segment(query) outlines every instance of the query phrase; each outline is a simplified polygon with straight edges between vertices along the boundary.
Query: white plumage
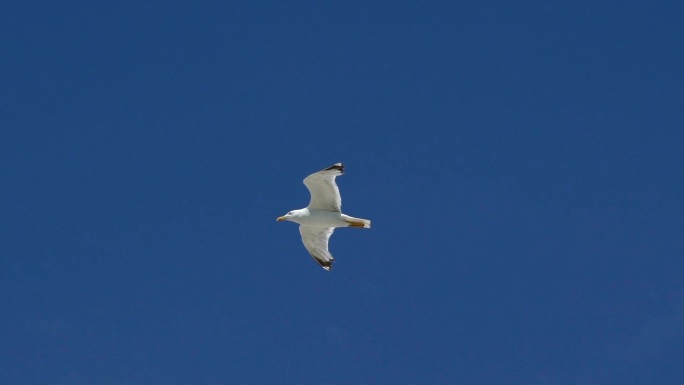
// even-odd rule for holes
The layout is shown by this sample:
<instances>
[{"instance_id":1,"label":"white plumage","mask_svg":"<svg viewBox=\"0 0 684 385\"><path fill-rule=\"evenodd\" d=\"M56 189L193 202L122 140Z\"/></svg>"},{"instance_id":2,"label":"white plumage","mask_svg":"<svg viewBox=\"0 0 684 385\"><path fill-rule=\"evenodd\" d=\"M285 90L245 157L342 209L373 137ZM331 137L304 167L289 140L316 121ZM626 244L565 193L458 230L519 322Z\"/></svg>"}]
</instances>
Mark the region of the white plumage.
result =
<instances>
[{"instance_id":1,"label":"white plumage","mask_svg":"<svg viewBox=\"0 0 684 385\"><path fill-rule=\"evenodd\" d=\"M329 271L332 267L334 259L328 249L329 239L336 227L349 227L370 228L371 220L352 217L341 213L341 198L335 178L344 173L344 164L337 163L332 166L310 175L303 180L310 193L311 199L307 208L291 211L276 219L280 221L287 220L300 224L300 232L304 245L316 262L320 264L322 268Z\"/></svg>"}]
</instances>

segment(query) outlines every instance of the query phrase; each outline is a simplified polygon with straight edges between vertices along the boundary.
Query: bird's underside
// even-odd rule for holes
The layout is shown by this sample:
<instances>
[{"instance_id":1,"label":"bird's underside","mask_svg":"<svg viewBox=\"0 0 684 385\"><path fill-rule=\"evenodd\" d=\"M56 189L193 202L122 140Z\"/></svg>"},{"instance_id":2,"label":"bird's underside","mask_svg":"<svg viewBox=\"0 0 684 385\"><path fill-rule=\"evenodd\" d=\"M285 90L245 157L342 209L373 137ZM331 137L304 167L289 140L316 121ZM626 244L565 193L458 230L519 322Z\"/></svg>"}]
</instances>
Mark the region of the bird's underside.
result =
<instances>
[{"instance_id":1,"label":"bird's underside","mask_svg":"<svg viewBox=\"0 0 684 385\"><path fill-rule=\"evenodd\" d=\"M323 269L330 271L335 260L329 250L329 240L336 227L344 227L370 228L371 221L366 219L352 217L341 213L341 197L335 179L344 172L344 165L339 162L325 169L307 176L303 181L311 196L310 204L304 209L290 211L286 215L279 217L277 221L286 220L301 224L299 228L303 244L311 256Z\"/></svg>"}]
</instances>

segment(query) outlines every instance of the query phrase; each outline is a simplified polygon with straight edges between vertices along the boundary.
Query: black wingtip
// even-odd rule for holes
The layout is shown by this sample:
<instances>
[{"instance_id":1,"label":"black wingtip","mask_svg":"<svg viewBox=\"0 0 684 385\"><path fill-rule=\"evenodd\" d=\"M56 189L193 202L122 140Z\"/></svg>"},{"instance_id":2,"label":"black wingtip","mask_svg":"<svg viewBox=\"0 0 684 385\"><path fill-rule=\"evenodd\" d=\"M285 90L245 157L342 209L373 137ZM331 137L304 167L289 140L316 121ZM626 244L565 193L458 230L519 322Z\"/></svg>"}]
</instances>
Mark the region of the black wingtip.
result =
<instances>
[{"instance_id":1,"label":"black wingtip","mask_svg":"<svg viewBox=\"0 0 684 385\"><path fill-rule=\"evenodd\" d=\"M329 260L322 260L316 257L312 254L310 254L312 257L324 270L329 271L331 270L333 266L332 265L335 260L334 258L330 258Z\"/></svg>"},{"instance_id":2,"label":"black wingtip","mask_svg":"<svg viewBox=\"0 0 684 385\"><path fill-rule=\"evenodd\" d=\"M327 271L331 271L332 267L332 263L334 260L327 261L323 261L316 259L316 260L323 269Z\"/></svg>"},{"instance_id":3,"label":"black wingtip","mask_svg":"<svg viewBox=\"0 0 684 385\"><path fill-rule=\"evenodd\" d=\"M339 172L344 173L344 164L342 163L337 163L325 169L325 171L329 171L334 170L341 171Z\"/></svg>"}]
</instances>

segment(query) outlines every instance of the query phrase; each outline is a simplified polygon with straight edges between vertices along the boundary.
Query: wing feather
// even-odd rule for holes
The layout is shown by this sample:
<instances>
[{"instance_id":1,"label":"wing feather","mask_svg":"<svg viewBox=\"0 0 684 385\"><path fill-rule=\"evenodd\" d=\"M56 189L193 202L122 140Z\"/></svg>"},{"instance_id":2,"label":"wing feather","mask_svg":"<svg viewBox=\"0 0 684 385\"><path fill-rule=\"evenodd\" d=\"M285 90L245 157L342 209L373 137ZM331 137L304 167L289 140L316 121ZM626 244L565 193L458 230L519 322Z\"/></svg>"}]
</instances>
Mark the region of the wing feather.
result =
<instances>
[{"instance_id":1,"label":"wing feather","mask_svg":"<svg viewBox=\"0 0 684 385\"><path fill-rule=\"evenodd\" d=\"M341 212L341 198L339 190L335 180L336 177L344 173L344 165L341 163L336 163L333 166L312 174L305 178L303 182L310 192L311 198L308 209L337 212Z\"/></svg>"},{"instance_id":2,"label":"wing feather","mask_svg":"<svg viewBox=\"0 0 684 385\"><path fill-rule=\"evenodd\" d=\"M302 237L302 241L305 247L316 262L324 269L328 271L331 270L334 259L328 249L328 244L330 236L334 233L334 227L319 227L300 225L299 229Z\"/></svg>"}]
</instances>

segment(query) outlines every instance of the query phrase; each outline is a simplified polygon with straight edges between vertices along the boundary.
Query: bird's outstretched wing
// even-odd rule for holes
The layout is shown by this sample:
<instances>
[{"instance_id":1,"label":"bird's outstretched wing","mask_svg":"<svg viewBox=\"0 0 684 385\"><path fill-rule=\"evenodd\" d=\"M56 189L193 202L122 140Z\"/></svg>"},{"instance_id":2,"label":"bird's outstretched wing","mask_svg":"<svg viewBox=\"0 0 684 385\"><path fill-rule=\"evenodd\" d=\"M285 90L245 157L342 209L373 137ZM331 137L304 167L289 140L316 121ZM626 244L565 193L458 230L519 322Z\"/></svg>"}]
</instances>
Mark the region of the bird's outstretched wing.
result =
<instances>
[{"instance_id":1,"label":"bird's outstretched wing","mask_svg":"<svg viewBox=\"0 0 684 385\"><path fill-rule=\"evenodd\" d=\"M310 254L316 262L320 264L322 268L328 271L331 270L334 259L330 252L328 250L328 242L330 237L333 233L334 229L333 227L319 227L300 225L299 229L301 234L303 243Z\"/></svg>"},{"instance_id":2,"label":"bird's outstretched wing","mask_svg":"<svg viewBox=\"0 0 684 385\"><path fill-rule=\"evenodd\" d=\"M336 177L344 173L344 165L341 163L336 163L330 167L310 175L304 179L304 183L310 192L311 198L310 202L308 206L309 209L326 211L341 212L341 198L338 187L335 181Z\"/></svg>"}]
</instances>

